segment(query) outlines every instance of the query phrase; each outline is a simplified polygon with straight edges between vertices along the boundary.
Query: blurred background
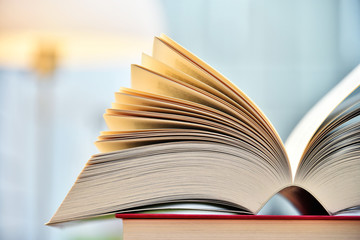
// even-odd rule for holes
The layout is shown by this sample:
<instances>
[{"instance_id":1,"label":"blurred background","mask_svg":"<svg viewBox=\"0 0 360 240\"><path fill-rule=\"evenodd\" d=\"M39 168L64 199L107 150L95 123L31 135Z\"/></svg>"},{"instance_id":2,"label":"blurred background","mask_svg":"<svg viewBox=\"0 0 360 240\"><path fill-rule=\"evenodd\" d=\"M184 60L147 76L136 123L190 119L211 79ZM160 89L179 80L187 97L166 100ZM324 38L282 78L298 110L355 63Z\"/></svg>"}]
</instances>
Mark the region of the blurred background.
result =
<instances>
[{"instance_id":1,"label":"blurred background","mask_svg":"<svg viewBox=\"0 0 360 240\"><path fill-rule=\"evenodd\" d=\"M99 222L90 222L61 229L44 226L61 202L90 156L98 151L93 144L100 131L106 130L102 115L114 99L113 93L123 86L130 87L130 63L140 63L141 52L151 53L153 36L165 33L214 67L230 79L255 101L272 122L284 141L301 117L327 92L360 62L360 0L298 0L294 1L278 0L244 0L236 1L214 0L181 1L159 0L103 0L0 0L0 239L121 239L121 224L119 220L107 220ZM271 208L267 207L265 213L271 213Z\"/></svg>"}]
</instances>

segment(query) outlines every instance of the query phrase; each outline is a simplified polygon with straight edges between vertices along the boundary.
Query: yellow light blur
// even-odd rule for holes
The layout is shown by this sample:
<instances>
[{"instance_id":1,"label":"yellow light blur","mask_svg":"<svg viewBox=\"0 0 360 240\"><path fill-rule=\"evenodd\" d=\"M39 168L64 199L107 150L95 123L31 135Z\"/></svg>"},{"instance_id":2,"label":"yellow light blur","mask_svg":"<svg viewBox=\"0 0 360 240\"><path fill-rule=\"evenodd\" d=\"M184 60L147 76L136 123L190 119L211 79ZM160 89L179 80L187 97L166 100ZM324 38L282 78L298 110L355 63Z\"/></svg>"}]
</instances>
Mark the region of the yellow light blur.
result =
<instances>
[{"instance_id":1,"label":"yellow light blur","mask_svg":"<svg viewBox=\"0 0 360 240\"><path fill-rule=\"evenodd\" d=\"M30 32L9 32L0 34L0 66L17 67L27 67L33 65L34 56L37 54L41 46L45 47L52 46L56 52L58 59L62 66L90 66L95 65L100 66L104 64L111 63L120 64L125 61L133 60L134 53L138 53L140 49L144 49L150 52L151 46L151 41L150 37L141 37L112 35L110 36L86 33L81 34L73 33Z\"/></svg>"}]
</instances>

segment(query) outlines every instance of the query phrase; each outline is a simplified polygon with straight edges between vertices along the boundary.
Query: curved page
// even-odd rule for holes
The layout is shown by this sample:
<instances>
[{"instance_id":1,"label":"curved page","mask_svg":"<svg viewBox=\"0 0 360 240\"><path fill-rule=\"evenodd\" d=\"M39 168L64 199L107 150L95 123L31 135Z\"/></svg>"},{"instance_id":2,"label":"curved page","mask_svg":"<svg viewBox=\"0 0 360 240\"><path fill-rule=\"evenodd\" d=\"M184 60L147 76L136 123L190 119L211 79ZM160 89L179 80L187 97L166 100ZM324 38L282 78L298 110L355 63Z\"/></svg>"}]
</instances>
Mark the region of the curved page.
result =
<instances>
[{"instance_id":1,"label":"curved page","mask_svg":"<svg viewBox=\"0 0 360 240\"><path fill-rule=\"evenodd\" d=\"M294 129L287 140L285 144L291 167L293 176L293 180L294 179L296 171L303 153L311 139L314 134L331 112L348 96L360 85L360 64L346 77L326 95L305 115L299 123Z\"/></svg>"}]
</instances>

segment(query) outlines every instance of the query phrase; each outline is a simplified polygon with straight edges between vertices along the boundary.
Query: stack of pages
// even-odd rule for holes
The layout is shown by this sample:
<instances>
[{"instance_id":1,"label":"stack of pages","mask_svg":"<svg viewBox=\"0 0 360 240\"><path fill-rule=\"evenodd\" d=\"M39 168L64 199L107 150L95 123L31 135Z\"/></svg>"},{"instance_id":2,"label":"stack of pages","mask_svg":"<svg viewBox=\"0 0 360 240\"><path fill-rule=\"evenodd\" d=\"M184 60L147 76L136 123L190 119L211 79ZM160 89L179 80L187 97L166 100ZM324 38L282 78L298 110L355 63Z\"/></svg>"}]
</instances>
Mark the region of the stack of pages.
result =
<instances>
[{"instance_id":1,"label":"stack of pages","mask_svg":"<svg viewBox=\"0 0 360 240\"><path fill-rule=\"evenodd\" d=\"M101 153L93 156L88 162L49 224L54 224L109 215L122 212L153 208L162 204L191 202L216 204L236 213L256 214L273 195L280 192L304 213L320 213L335 214L359 210L360 202L360 96L356 90L360 83L360 67L356 68L320 101L303 119L293 131L287 142L283 144L277 132L262 111L245 94L226 78L167 36L155 38L152 56L143 55L141 65L133 65L131 69L132 88L121 88L115 95L115 101L103 116L110 130L102 132L96 144Z\"/></svg>"}]
</instances>

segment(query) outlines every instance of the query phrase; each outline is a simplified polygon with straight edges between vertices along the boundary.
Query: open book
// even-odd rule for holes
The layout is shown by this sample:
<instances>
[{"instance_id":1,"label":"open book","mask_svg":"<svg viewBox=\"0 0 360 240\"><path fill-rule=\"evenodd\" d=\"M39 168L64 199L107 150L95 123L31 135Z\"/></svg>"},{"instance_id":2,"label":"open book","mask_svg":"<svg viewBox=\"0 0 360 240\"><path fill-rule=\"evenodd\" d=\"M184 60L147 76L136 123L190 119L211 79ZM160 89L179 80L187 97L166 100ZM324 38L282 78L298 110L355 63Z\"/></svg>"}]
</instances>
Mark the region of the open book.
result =
<instances>
[{"instance_id":1,"label":"open book","mask_svg":"<svg viewBox=\"0 0 360 240\"><path fill-rule=\"evenodd\" d=\"M102 132L95 144L101 152L90 159L49 224L53 224L148 208L167 203L202 202L226 206L239 213L256 214L273 195L280 192L305 214L336 213L359 209L360 201L360 95L355 92L360 83L360 67L358 67L325 96L303 119L294 130L285 145L270 122L257 106L240 90L222 75L167 36L163 35L154 39L153 56L143 55L141 65L132 65L131 72L132 88L120 88L115 94L115 101L103 116L110 130Z\"/></svg>"}]
</instances>

